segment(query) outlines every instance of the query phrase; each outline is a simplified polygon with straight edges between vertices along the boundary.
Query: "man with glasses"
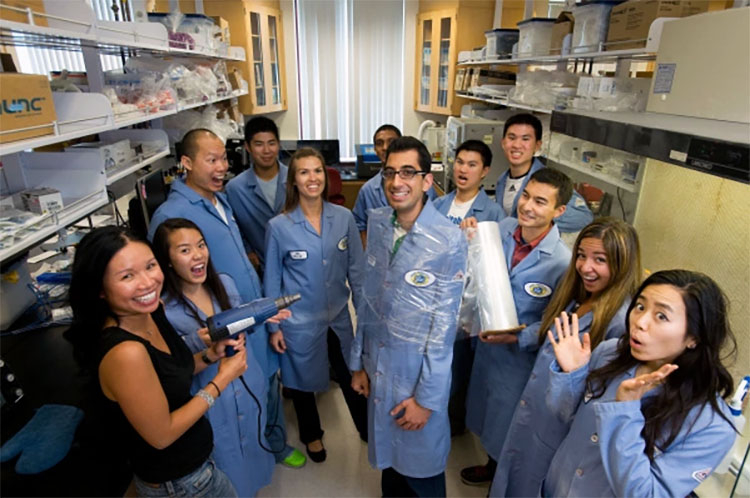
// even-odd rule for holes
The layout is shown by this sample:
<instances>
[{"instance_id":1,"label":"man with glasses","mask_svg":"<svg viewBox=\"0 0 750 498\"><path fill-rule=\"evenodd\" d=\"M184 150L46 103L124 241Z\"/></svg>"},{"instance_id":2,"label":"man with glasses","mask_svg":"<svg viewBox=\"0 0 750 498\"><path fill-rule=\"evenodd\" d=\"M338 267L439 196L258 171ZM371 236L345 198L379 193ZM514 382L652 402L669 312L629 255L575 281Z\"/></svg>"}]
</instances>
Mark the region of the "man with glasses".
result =
<instances>
[{"instance_id":1,"label":"man with glasses","mask_svg":"<svg viewBox=\"0 0 750 498\"><path fill-rule=\"evenodd\" d=\"M383 181L382 172L378 172L375 176L370 179L363 185L358 194L354 207L352 211L361 236L363 247L366 248L368 215L374 209L384 207L388 205L385 193L383 189ZM386 151L391 143L402 136L401 132L396 126L389 124L384 124L377 129L373 137L374 149L379 158L383 164L385 163ZM431 185L427 192L430 199L434 199L437 195Z\"/></svg>"},{"instance_id":2,"label":"man with glasses","mask_svg":"<svg viewBox=\"0 0 750 498\"><path fill-rule=\"evenodd\" d=\"M381 483L383 496L445 496L445 468L450 447L450 430L447 410L450 387L452 354L466 265L467 246L462 232L435 208L427 196L433 180L430 170L430 155L424 145L414 137L401 137L392 142L386 153L382 187L389 206L370 211L368 223L369 244L366 251L366 266L363 287L364 298L358 308L358 328L350 358L350 366L353 370L352 388L368 398L369 461L373 466L382 470Z\"/></svg>"}]
</instances>

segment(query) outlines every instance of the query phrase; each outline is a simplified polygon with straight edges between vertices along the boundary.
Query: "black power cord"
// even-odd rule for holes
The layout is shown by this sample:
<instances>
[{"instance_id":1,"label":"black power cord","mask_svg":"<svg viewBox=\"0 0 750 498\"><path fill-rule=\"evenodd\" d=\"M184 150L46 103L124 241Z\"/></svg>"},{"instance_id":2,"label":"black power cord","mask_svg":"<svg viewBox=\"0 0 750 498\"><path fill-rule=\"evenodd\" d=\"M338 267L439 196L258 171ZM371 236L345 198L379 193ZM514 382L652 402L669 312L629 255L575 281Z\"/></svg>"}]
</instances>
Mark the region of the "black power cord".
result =
<instances>
[{"instance_id":1,"label":"black power cord","mask_svg":"<svg viewBox=\"0 0 750 498\"><path fill-rule=\"evenodd\" d=\"M261 433L265 433L262 427L261 420L262 422L262 407L258 399L249 387L244 378L244 375L240 375L239 379L258 407L259 412L257 418L257 422L258 432L257 436L260 447L268 453L277 454L282 453L286 447L286 435L284 430L281 426L277 424L278 420L278 410L274 422L267 425L272 429L278 428L282 435L283 447L277 451L266 447L263 443L261 437Z\"/></svg>"}]
</instances>

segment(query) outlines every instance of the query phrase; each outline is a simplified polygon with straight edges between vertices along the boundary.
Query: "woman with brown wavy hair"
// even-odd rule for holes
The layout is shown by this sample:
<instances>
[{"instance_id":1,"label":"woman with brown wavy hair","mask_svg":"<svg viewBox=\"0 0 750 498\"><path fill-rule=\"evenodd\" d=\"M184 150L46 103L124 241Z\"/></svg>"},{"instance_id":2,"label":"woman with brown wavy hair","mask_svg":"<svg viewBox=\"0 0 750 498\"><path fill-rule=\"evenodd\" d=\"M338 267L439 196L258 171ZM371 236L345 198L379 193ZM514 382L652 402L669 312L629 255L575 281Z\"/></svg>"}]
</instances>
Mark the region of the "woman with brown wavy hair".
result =
<instances>
[{"instance_id":1,"label":"woman with brown wavy hair","mask_svg":"<svg viewBox=\"0 0 750 498\"><path fill-rule=\"evenodd\" d=\"M572 260L543 315L542 321L523 330L518 336L519 348L528 351L539 350L533 369L515 412L500 456L491 491L491 496L537 496L539 488L556 449L567 433L569 425L561 421L549 410L544 401L549 379L549 367L554 359L554 352L546 334L558 319L568 323L570 315L577 316L580 334L587 333L594 346L607 339L621 336L625 330L625 316L630 300L637 288L641 274L640 251L637 234L631 226L615 218L599 218L584 228L578 236L573 249Z\"/></svg>"}]
</instances>

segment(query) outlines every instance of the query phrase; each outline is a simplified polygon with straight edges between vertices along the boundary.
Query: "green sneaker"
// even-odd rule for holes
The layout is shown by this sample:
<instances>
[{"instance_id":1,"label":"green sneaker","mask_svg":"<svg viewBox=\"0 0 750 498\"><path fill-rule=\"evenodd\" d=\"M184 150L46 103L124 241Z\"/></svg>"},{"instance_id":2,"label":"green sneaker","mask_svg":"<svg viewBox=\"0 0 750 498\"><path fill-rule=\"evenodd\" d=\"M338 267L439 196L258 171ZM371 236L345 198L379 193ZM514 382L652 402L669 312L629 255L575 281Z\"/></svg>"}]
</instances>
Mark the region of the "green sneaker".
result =
<instances>
[{"instance_id":1,"label":"green sneaker","mask_svg":"<svg viewBox=\"0 0 750 498\"><path fill-rule=\"evenodd\" d=\"M299 468L303 467L306 463L307 459L302 452L295 448L282 462L282 463L288 467L295 468Z\"/></svg>"}]
</instances>

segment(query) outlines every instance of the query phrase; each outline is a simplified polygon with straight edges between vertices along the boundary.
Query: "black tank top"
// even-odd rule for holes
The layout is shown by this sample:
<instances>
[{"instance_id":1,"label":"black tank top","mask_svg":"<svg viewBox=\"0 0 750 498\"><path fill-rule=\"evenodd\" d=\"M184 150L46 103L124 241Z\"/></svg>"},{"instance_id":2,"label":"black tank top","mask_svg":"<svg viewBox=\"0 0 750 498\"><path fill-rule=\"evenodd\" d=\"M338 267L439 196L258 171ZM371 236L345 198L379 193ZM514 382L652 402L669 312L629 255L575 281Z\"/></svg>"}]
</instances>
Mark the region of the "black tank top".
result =
<instances>
[{"instance_id":1,"label":"black tank top","mask_svg":"<svg viewBox=\"0 0 750 498\"><path fill-rule=\"evenodd\" d=\"M105 405L116 423L116 437L124 446L135 474L145 482L158 483L182 477L197 469L209 457L213 447L213 435L209 421L203 416L179 438L169 446L161 450L155 448L146 442L130 424L117 403L108 399L101 393L105 400ZM170 412L179 408L191 400L192 396L190 391L194 368L194 361L191 352L167 320L163 309L160 305L152 316L161 334L169 348L171 355L157 349L144 339L117 327L111 327L103 330L99 346L99 363L109 350L125 341L138 341L145 346L167 399Z\"/></svg>"}]
</instances>

